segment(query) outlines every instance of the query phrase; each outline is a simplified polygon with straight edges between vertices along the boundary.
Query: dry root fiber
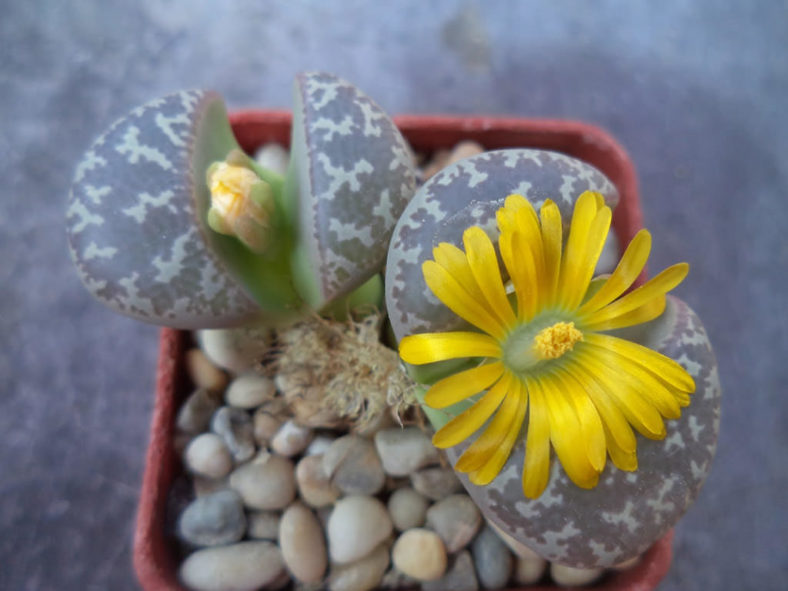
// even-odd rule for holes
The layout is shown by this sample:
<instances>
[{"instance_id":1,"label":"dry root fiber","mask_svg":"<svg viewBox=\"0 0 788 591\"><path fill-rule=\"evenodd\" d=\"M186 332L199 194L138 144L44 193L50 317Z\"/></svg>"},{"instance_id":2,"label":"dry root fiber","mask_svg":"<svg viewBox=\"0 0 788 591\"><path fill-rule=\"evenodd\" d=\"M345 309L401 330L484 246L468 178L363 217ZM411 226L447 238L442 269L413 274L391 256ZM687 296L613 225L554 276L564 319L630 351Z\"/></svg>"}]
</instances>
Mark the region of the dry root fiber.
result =
<instances>
[{"instance_id":1,"label":"dry root fiber","mask_svg":"<svg viewBox=\"0 0 788 591\"><path fill-rule=\"evenodd\" d=\"M414 383L401 368L397 352L380 343L381 313L375 313L359 321L337 322L315 317L278 332L279 355L276 364L277 380L298 421L314 427L333 427L348 422L356 428L363 429L379 420L391 407L398 418L417 403L414 397Z\"/></svg>"}]
</instances>

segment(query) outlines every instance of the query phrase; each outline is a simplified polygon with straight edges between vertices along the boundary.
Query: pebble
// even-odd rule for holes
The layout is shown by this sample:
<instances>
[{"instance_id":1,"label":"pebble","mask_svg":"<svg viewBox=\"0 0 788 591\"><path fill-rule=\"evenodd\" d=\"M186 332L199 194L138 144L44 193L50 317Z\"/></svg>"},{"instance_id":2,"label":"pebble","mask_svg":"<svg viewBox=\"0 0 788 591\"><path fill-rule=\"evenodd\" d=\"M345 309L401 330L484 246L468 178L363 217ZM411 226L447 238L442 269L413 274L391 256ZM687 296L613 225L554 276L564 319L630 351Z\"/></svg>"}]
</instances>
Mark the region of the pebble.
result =
<instances>
[{"instance_id":1,"label":"pebble","mask_svg":"<svg viewBox=\"0 0 788 591\"><path fill-rule=\"evenodd\" d=\"M260 147L255 153L254 157L257 163L264 168L277 173L281 175L285 175L287 171L289 160L289 152L279 144L274 142L269 142Z\"/></svg>"},{"instance_id":2,"label":"pebble","mask_svg":"<svg viewBox=\"0 0 788 591\"><path fill-rule=\"evenodd\" d=\"M339 563L353 562L365 556L392 533L392 523L383 503L374 497L354 495L343 498L336 503L328 521L327 528L331 561Z\"/></svg>"},{"instance_id":3,"label":"pebble","mask_svg":"<svg viewBox=\"0 0 788 591\"><path fill-rule=\"evenodd\" d=\"M215 412L211 420L211 430L222 438L234 459L238 463L245 462L254 456L256 449L252 420L248 412L243 409L225 406Z\"/></svg>"},{"instance_id":4,"label":"pebble","mask_svg":"<svg viewBox=\"0 0 788 591\"><path fill-rule=\"evenodd\" d=\"M530 585L535 583L541 579L547 567L547 560L537 556L535 557L517 557L514 570L514 580L517 584L524 585Z\"/></svg>"},{"instance_id":5,"label":"pebble","mask_svg":"<svg viewBox=\"0 0 788 591\"><path fill-rule=\"evenodd\" d=\"M258 539L277 540L279 536L280 514L275 511L251 511L247 517L247 536L254 539Z\"/></svg>"},{"instance_id":6,"label":"pebble","mask_svg":"<svg viewBox=\"0 0 788 591\"><path fill-rule=\"evenodd\" d=\"M473 561L468 551L461 551L455 558L445 574L439 579L422 583L421 588L424 591L478 591L479 587L473 565Z\"/></svg>"},{"instance_id":7,"label":"pebble","mask_svg":"<svg viewBox=\"0 0 788 591\"><path fill-rule=\"evenodd\" d=\"M259 446L266 447L280 428L283 423L282 419L268 412L263 408L258 408L255 412L252 418L254 439Z\"/></svg>"},{"instance_id":8,"label":"pebble","mask_svg":"<svg viewBox=\"0 0 788 591\"><path fill-rule=\"evenodd\" d=\"M289 459L279 456L267 454L262 455L258 458L235 469L230 476L230 486L239 492L247 507L253 509L269 510L282 509L291 503L295 496L295 482L293 464Z\"/></svg>"},{"instance_id":9,"label":"pebble","mask_svg":"<svg viewBox=\"0 0 788 591\"><path fill-rule=\"evenodd\" d=\"M308 505L315 508L325 507L333 504L340 495L340 490L331 483L323 468L323 455L304 456L297 464L295 474L298 490L303 501Z\"/></svg>"},{"instance_id":10,"label":"pebble","mask_svg":"<svg viewBox=\"0 0 788 591\"><path fill-rule=\"evenodd\" d=\"M285 564L295 579L305 583L316 583L321 580L326 569L327 563L327 552L323 533L320 523L311 510L301 503L296 502L288 507L282 515L279 531L279 543Z\"/></svg>"},{"instance_id":11,"label":"pebble","mask_svg":"<svg viewBox=\"0 0 788 591\"><path fill-rule=\"evenodd\" d=\"M354 495L368 495L375 494L381 490L385 483L385 475L379 458L372 442L359 436L353 435L346 435L335 440L329 448L323 455L323 468L333 484L345 494Z\"/></svg>"},{"instance_id":12,"label":"pebble","mask_svg":"<svg viewBox=\"0 0 788 591\"><path fill-rule=\"evenodd\" d=\"M447 166L470 157L484 152L484 147L477 142L470 140L464 140L454 146L449 155L446 165Z\"/></svg>"},{"instance_id":13,"label":"pebble","mask_svg":"<svg viewBox=\"0 0 788 591\"><path fill-rule=\"evenodd\" d=\"M261 405L265 402L273 398L276 394L276 390L273 382L270 378L264 376L253 374L244 374L234 379L229 385L225 394L225 400L228 405L244 409L253 409Z\"/></svg>"},{"instance_id":14,"label":"pebble","mask_svg":"<svg viewBox=\"0 0 788 591\"><path fill-rule=\"evenodd\" d=\"M241 498L234 490L223 490L196 499L184 510L179 519L178 526L178 533L183 540L196 546L215 546L239 541L243 536L246 529L246 521Z\"/></svg>"},{"instance_id":15,"label":"pebble","mask_svg":"<svg viewBox=\"0 0 788 591\"><path fill-rule=\"evenodd\" d=\"M185 559L179 570L179 578L187 586L195 591L245 591L257 589L278 579L284 570L284 565L279 548L275 544L265 541L247 541L234 544L203 549L193 553Z\"/></svg>"},{"instance_id":16,"label":"pebble","mask_svg":"<svg viewBox=\"0 0 788 591\"><path fill-rule=\"evenodd\" d=\"M587 585L598 579L605 570L601 568L577 568L563 565L556 563L551 563L550 568L550 574L554 582L559 585L567 587L574 587Z\"/></svg>"},{"instance_id":17,"label":"pebble","mask_svg":"<svg viewBox=\"0 0 788 591\"><path fill-rule=\"evenodd\" d=\"M271 330L267 327L242 327L229 329L208 329L196 331L197 340L206 357L218 366L235 374L240 374L254 369L269 349L271 341Z\"/></svg>"},{"instance_id":18,"label":"pebble","mask_svg":"<svg viewBox=\"0 0 788 591\"><path fill-rule=\"evenodd\" d=\"M422 177L425 181L441 170L447 165L450 154L451 151L444 149L434 151L422 172Z\"/></svg>"},{"instance_id":19,"label":"pebble","mask_svg":"<svg viewBox=\"0 0 788 591\"><path fill-rule=\"evenodd\" d=\"M513 564L513 557L507 547L491 527L484 527L472 542L471 547L476 572L480 583L485 589L499 589L505 586L511 575Z\"/></svg>"},{"instance_id":20,"label":"pebble","mask_svg":"<svg viewBox=\"0 0 788 591\"><path fill-rule=\"evenodd\" d=\"M424 524L429 502L425 497L409 487L396 489L390 496L387 504L388 510L395 528L400 531L422 526Z\"/></svg>"},{"instance_id":21,"label":"pebble","mask_svg":"<svg viewBox=\"0 0 788 591\"><path fill-rule=\"evenodd\" d=\"M213 479L220 479L224 477L231 471L233 464L231 455L223 439L214 433L204 433L194 438L185 449L185 462L188 469L193 473Z\"/></svg>"},{"instance_id":22,"label":"pebble","mask_svg":"<svg viewBox=\"0 0 788 591\"><path fill-rule=\"evenodd\" d=\"M379 585L379 589L390 589L394 590L401 589L412 589L419 586L419 581L403 573L394 567L385 573Z\"/></svg>"},{"instance_id":23,"label":"pebble","mask_svg":"<svg viewBox=\"0 0 788 591\"><path fill-rule=\"evenodd\" d=\"M282 424L280 428L273 437L270 442L271 447L274 452L284 456L291 457L299 454L304 451L312 439L313 433L310 428L299 425L293 421L289 420Z\"/></svg>"},{"instance_id":24,"label":"pebble","mask_svg":"<svg viewBox=\"0 0 788 591\"><path fill-rule=\"evenodd\" d=\"M224 390L227 384L228 378L224 372L212 363L200 349L196 348L192 348L185 353L185 360L187 373L193 384L198 388L204 388L216 392L220 392Z\"/></svg>"},{"instance_id":25,"label":"pebble","mask_svg":"<svg viewBox=\"0 0 788 591\"><path fill-rule=\"evenodd\" d=\"M381 460L384 471L391 476L406 476L417 470L430 464L437 463L439 459L438 451L432 444L427 435L418 427L408 427L406 428L395 428L378 431L375 436L375 445Z\"/></svg>"},{"instance_id":26,"label":"pebble","mask_svg":"<svg viewBox=\"0 0 788 591\"><path fill-rule=\"evenodd\" d=\"M323 455L335 440L337 438L324 435L317 435L312 440L306 450L304 455Z\"/></svg>"},{"instance_id":27,"label":"pebble","mask_svg":"<svg viewBox=\"0 0 788 591\"><path fill-rule=\"evenodd\" d=\"M436 501L444 498L454 493L462 491L462 484L452 468L435 467L433 468L427 468L416 472L411 475L411 484L415 490L432 500Z\"/></svg>"},{"instance_id":28,"label":"pebble","mask_svg":"<svg viewBox=\"0 0 788 591\"><path fill-rule=\"evenodd\" d=\"M410 576L421 581L429 581L439 579L445 573L447 565L447 557L443 542L436 533L426 529L418 528L413 528L402 533L396 541L392 550L392 561L397 569Z\"/></svg>"},{"instance_id":29,"label":"pebble","mask_svg":"<svg viewBox=\"0 0 788 591\"><path fill-rule=\"evenodd\" d=\"M385 572L389 565L390 561L388 548L386 544L381 544L364 558L347 564L332 564L331 571L328 582L328 588L332 591L367 591L377 588L381 582Z\"/></svg>"},{"instance_id":30,"label":"pebble","mask_svg":"<svg viewBox=\"0 0 788 591\"><path fill-rule=\"evenodd\" d=\"M204 388L198 388L186 399L178 412L176 420L176 428L181 431L192 434L198 434L207 430L212 415L221 405L220 397L216 393Z\"/></svg>"},{"instance_id":31,"label":"pebble","mask_svg":"<svg viewBox=\"0 0 788 591\"><path fill-rule=\"evenodd\" d=\"M438 534L444 543L448 553L454 553L462 549L471 541L478 531L482 521L481 513L469 496L464 494L455 494L437 502L427 510L426 517L427 526Z\"/></svg>"}]
</instances>

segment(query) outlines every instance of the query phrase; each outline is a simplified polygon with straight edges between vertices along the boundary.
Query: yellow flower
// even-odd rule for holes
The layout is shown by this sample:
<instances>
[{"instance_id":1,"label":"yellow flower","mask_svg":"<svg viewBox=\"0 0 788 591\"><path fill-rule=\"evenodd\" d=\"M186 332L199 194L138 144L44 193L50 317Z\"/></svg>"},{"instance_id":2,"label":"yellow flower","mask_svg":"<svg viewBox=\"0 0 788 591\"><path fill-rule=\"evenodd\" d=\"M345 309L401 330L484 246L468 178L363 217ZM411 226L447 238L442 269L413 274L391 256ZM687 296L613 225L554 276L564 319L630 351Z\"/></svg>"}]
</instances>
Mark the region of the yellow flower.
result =
<instances>
[{"instance_id":1,"label":"yellow flower","mask_svg":"<svg viewBox=\"0 0 788 591\"><path fill-rule=\"evenodd\" d=\"M651 235L643 229L633 238L614 272L606 279L591 280L610 226L611 212L598 193L585 192L576 201L567 241L563 246L561 216L556 204L547 199L538 216L529 202L521 195L510 195L497 213L500 253L515 293L508 293L500 272L494 246L482 228L471 227L463 233L465 252L450 244L440 243L422 267L427 286L448 308L482 332L469 331L419 334L403 338L399 347L402 360L417 365L459 358L483 358L474 367L444 378L434 384L425 395L425 404L439 410L467 400L474 403L438 430L432 442L443 449L464 441L489 421L487 427L463 453L454 467L479 485L488 484L499 474L524 426L525 456L522 479L524 495L536 499L548 483L551 445L569 478L582 489L595 487L609 455L616 468L629 471L637 469L635 430L650 439L663 439L666 433L663 418L677 419L696 388L693 379L677 362L643 346L603 332L651 321L664 311L667 293L683 280L689 269L685 262L670 267L639 287L623 295L644 269L650 249Z\"/></svg>"}]
</instances>

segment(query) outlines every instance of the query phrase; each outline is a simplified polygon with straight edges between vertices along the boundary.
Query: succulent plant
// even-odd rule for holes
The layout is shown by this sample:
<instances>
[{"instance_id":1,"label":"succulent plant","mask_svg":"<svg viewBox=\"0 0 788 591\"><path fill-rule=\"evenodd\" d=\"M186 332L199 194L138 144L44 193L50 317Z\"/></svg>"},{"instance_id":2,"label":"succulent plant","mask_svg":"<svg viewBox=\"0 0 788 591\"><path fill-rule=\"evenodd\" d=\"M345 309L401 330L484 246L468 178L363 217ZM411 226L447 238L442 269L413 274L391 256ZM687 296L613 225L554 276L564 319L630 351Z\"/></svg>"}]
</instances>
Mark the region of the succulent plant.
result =
<instances>
[{"instance_id":1,"label":"succulent plant","mask_svg":"<svg viewBox=\"0 0 788 591\"><path fill-rule=\"evenodd\" d=\"M578 567L607 567L639 555L677 521L698 493L711 465L719 424L719 384L714 356L698 317L681 300L664 295L686 276L687 264L673 265L636 290L625 293L644 267L652 240L644 229L633 239L612 276L592 279L618 197L612 184L594 167L564 155L540 150L504 150L478 155L449 166L423 185L406 208L393 233L387 264L386 299L392 327L413 376L428 387L421 394L423 408L437 431L432 442L446 450L464 485L488 519L508 535L551 561Z\"/></svg>"},{"instance_id":2,"label":"succulent plant","mask_svg":"<svg viewBox=\"0 0 788 591\"><path fill-rule=\"evenodd\" d=\"M73 259L88 290L111 309L145 321L181 328L214 328L253 323L279 324L333 304L337 308L358 288L365 290L361 297L373 298L382 291L378 277L394 225L415 187L415 175L404 139L385 113L357 88L329 74L305 73L296 78L296 106L292 131L292 158L286 178L261 167L241 151L231 131L222 99L214 92L185 91L154 100L119 120L95 142L77 168L67 213L69 245Z\"/></svg>"}]
</instances>

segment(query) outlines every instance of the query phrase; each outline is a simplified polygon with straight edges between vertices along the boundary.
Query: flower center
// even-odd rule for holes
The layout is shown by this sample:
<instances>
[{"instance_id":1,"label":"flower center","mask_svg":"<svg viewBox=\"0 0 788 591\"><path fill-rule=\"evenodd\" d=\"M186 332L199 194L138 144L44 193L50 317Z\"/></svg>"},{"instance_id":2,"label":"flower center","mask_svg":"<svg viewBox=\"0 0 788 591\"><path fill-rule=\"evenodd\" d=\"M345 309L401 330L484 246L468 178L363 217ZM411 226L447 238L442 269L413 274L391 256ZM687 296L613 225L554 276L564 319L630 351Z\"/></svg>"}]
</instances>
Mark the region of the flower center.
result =
<instances>
[{"instance_id":1,"label":"flower center","mask_svg":"<svg viewBox=\"0 0 788 591\"><path fill-rule=\"evenodd\" d=\"M514 372L524 372L532 370L541 363L559 358L567 352L572 350L575 344L583 339L583 333L576 328L574 322L555 321L547 326L538 321L536 326L532 323L515 330L503 345L503 361Z\"/></svg>"},{"instance_id":2,"label":"flower center","mask_svg":"<svg viewBox=\"0 0 788 591\"><path fill-rule=\"evenodd\" d=\"M544 360L558 358L568 351L572 350L575 344L584 338L582 332L575 327L574 322L558 322L550 326L543 329L534 337L534 351L536 356Z\"/></svg>"}]
</instances>

